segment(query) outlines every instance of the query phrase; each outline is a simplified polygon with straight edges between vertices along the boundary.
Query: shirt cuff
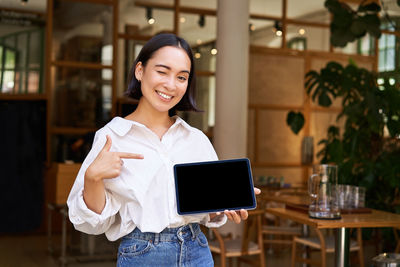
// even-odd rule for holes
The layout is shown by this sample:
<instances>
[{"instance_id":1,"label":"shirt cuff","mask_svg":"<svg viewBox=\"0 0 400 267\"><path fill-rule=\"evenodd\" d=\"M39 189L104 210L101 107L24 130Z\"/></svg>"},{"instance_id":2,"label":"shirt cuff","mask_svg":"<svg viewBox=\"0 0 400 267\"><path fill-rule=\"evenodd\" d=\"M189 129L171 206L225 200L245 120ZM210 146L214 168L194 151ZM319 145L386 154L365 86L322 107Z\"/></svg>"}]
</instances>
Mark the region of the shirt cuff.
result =
<instances>
[{"instance_id":1,"label":"shirt cuff","mask_svg":"<svg viewBox=\"0 0 400 267\"><path fill-rule=\"evenodd\" d=\"M69 215L70 219L73 224L80 224L87 223L94 227L98 226L98 225L103 223L109 218L117 213L112 211L114 210L118 211L118 209L112 208L112 202L109 195L109 192L105 191L105 206L100 215L99 214L89 209L86 204L83 198L83 188L79 193L79 195L75 204L76 206L75 208L69 209Z\"/></svg>"},{"instance_id":2,"label":"shirt cuff","mask_svg":"<svg viewBox=\"0 0 400 267\"><path fill-rule=\"evenodd\" d=\"M204 225L209 228L216 228L220 227L226 223L227 221L227 217L223 212L220 217L219 215L218 218L218 219L214 221L210 221L210 216L208 213L205 219L205 223Z\"/></svg>"}]
</instances>

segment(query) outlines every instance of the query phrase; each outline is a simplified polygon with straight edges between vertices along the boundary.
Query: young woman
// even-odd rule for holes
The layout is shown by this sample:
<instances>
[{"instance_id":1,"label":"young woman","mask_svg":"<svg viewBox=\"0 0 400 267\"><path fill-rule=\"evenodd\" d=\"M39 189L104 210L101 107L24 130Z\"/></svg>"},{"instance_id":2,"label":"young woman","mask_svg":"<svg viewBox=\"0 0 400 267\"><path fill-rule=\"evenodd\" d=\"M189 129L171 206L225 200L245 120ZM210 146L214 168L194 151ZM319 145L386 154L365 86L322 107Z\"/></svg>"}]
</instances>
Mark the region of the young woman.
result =
<instances>
[{"instance_id":1,"label":"young woman","mask_svg":"<svg viewBox=\"0 0 400 267\"><path fill-rule=\"evenodd\" d=\"M189 216L181 216L177 214L173 174L173 165L177 163L217 160L217 156L207 137L199 130L190 126L177 116L168 116L176 110L197 111L194 100L195 90L195 75L193 58L190 47L185 40L172 34L160 34L155 36L145 44L133 65L127 95L139 100L137 109L124 118L116 117L96 132L92 148L84 161L68 198L69 217L76 229L89 234L104 234L112 241L122 238L118 253L118 266L213 266L213 260L205 237L200 230L199 223L212 227L221 226L229 219L238 223L243 219L247 219L247 211L226 211L221 214L204 214ZM207 197L206 191L203 198Z\"/></svg>"}]
</instances>

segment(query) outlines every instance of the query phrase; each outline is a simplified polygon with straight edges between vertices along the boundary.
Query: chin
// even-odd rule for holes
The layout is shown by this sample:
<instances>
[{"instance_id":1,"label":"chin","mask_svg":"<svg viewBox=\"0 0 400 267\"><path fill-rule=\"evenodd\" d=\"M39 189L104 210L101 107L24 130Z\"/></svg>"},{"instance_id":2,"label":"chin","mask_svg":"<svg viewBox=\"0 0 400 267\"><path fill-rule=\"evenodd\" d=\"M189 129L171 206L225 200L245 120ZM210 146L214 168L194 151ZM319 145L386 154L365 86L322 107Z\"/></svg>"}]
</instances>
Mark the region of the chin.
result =
<instances>
[{"instance_id":1,"label":"chin","mask_svg":"<svg viewBox=\"0 0 400 267\"><path fill-rule=\"evenodd\" d=\"M156 110L162 113L167 112L172 109L172 108L176 106L176 104L172 105L170 105L166 106L168 105L159 106L155 107Z\"/></svg>"}]
</instances>

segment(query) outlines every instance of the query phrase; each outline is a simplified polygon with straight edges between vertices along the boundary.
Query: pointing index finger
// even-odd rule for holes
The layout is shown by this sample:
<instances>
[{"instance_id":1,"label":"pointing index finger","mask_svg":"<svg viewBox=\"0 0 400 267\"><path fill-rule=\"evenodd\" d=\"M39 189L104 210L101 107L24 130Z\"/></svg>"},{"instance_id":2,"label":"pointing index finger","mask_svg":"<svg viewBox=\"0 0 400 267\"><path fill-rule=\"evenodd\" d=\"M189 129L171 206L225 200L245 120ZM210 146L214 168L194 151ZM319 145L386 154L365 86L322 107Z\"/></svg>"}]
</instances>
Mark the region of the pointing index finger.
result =
<instances>
[{"instance_id":1,"label":"pointing index finger","mask_svg":"<svg viewBox=\"0 0 400 267\"><path fill-rule=\"evenodd\" d=\"M112 140L110 136L108 135L106 135L106 142L102 150L105 151L110 151L111 146L112 144Z\"/></svg>"},{"instance_id":2,"label":"pointing index finger","mask_svg":"<svg viewBox=\"0 0 400 267\"><path fill-rule=\"evenodd\" d=\"M126 152L116 152L117 154L120 158L135 159L142 159L145 157L141 154L132 153Z\"/></svg>"}]
</instances>

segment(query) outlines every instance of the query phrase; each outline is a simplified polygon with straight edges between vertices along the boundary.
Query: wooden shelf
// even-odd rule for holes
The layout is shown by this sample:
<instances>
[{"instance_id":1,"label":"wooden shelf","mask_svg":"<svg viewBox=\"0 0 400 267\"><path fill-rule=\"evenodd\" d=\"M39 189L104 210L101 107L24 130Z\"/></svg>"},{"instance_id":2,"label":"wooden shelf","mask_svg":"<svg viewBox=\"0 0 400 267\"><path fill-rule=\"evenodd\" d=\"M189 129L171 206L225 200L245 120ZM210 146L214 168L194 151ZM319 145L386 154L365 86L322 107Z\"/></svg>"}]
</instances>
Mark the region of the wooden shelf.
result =
<instances>
[{"instance_id":1,"label":"wooden shelf","mask_svg":"<svg viewBox=\"0 0 400 267\"><path fill-rule=\"evenodd\" d=\"M75 68L88 69L111 69L114 67L111 65L106 65L99 63L93 63L74 61L53 61L50 63L54 66L61 67Z\"/></svg>"},{"instance_id":2,"label":"wooden shelf","mask_svg":"<svg viewBox=\"0 0 400 267\"><path fill-rule=\"evenodd\" d=\"M95 4L102 4L109 5L113 5L113 0L64 0L62 1L69 2L83 2Z\"/></svg>"},{"instance_id":3,"label":"wooden shelf","mask_svg":"<svg viewBox=\"0 0 400 267\"><path fill-rule=\"evenodd\" d=\"M292 167L301 167L306 166L300 163L294 162L261 162L253 161L252 164L253 167L263 167L267 168L269 167L273 168L275 167L279 168Z\"/></svg>"},{"instance_id":4,"label":"wooden shelf","mask_svg":"<svg viewBox=\"0 0 400 267\"><path fill-rule=\"evenodd\" d=\"M285 105L267 104L250 104L247 106L251 109L260 109L267 110L265 109L272 110L303 110L304 108L303 106L289 105Z\"/></svg>"},{"instance_id":5,"label":"wooden shelf","mask_svg":"<svg viewBox=\"0 0 400 267\"><path fill-rule=\"evenodd\" d=\"M149 40L154 36L148 35L132 34L118 33L118 38L128 40L143 41L147 41Z\"/></svg>"},{"instance_id":6,"label":"wooden shelf","mask_svg":"<svg viewBox=\"0 0 400 267\"><path fill-rule=\"evenodd\" d=\"M199 77L206 77L215 76L215 72L213 71L205 71L199 70L201 71L196 71L196 75Z\"/></svg>"}]
</instances>

